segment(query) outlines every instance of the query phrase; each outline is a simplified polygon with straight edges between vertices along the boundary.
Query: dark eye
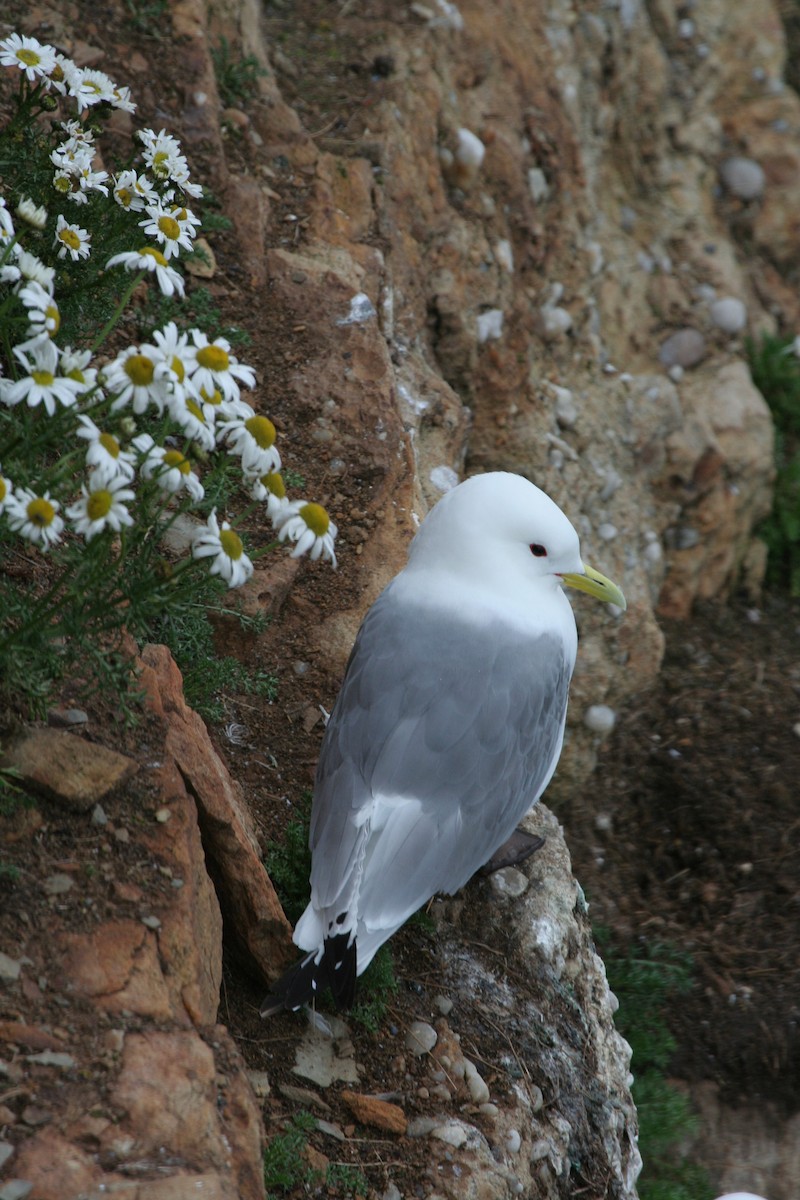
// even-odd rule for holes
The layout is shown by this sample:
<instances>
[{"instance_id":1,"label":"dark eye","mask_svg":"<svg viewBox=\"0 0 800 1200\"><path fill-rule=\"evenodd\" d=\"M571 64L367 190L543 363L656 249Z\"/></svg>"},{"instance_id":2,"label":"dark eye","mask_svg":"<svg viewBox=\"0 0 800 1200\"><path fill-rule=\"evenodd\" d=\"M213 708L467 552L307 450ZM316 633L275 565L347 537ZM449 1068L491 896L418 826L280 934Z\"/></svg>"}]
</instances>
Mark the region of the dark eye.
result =
<instances>
[{"instance_id":1,"label":"dark eye","mask_svg":"<svg viewBox=\"0 0 800 1200\"><path fill-rule=\"evenodd\" d=\"M539 558L548 556L546 547L538 543L530 544L530 550L533 556Z\"/></svg>"}]
</instances>

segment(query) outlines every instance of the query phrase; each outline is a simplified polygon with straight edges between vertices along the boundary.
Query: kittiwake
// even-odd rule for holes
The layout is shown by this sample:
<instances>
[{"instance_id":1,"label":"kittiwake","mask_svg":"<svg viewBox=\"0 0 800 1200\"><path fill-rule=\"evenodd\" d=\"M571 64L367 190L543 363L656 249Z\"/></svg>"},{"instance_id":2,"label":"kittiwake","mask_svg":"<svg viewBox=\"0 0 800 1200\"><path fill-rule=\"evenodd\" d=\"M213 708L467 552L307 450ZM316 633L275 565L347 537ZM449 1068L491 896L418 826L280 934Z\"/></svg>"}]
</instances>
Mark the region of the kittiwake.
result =
<instances>
[{"instance_id":1,"label":"kittiwake","mask_svg":"<svg viewBox=\"0 0 800 1200\"><path fill-rule=\"evenodd\" d=\"M324 736L316 776L309 841L312 854L311 899L294 932L294 941L307 954L278 981L260 1009L263 1016L309 1003L328 985L339 1008L347 1008L354 1001L356 982L381 945L436 892L454 893L510 839L522 817L541 796L555 769L562 748L569 686L577 651L577 629L563 584L624 609L627 604L618 586L582 562L577 533L565 514L547 495L522 476L499 472L473 476L446 493L424 520L411 545L407 565L383 591L363 620Z\"/></svg>"}]
</instances>

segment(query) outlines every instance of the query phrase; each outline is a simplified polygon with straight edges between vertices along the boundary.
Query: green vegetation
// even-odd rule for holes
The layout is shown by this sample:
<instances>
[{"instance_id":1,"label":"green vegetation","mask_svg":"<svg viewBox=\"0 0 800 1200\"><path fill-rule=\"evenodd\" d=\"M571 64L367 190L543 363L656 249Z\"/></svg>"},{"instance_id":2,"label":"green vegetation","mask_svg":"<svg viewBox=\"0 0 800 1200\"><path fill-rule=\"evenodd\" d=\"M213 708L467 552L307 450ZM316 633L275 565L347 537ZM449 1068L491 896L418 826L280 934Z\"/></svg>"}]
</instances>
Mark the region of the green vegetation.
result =
<instances>
[{"instance_id":1,"label":"green vegetation","mask_svg":"<svg viewBox=\"0 0 800 1200\"><path fill-rule=\"evenodd\" d=\"M237 58L226 37L222 37L219 43L211 52L217 84L221 100L226 107L235 107L248 99L253 93L258 78L268 75L268 71L260 65L255 56L249 55L243 58Z\"/></svg>"},{"instance_id":2,"label":"green vegetation","mask_svg":"<svg viewBox=\"0 0 800 1200\"><path fill-rule=\"evenodd\" d=\"M305 1155L310 1133L316 1128L316 1119L305 1110L293 1115L283 1133L277 1135L268 1142L264 1152L264 1179L268 1200L277 1200L300 1188L310 1188L323 1182L321 1173L313 1169L308 1162ZM343 1197L366 1197L369 1190L368 1182L359 1168L343 1163L330 1163L325 1174L324 1182L330 1194Z\"/></svg>"},{"instance_id":3,"label":"green vegetation","mask_svg":"<svg viewBox=\"0 0 800 1200\"><path fill-rule=\"evenodd\" d=\"M697 1121L685 1096L669 1083L665 1075L676 1044L666 1024L665 1013L671 996L687 990L691 985L691 959L668 944L654 942L637 946L635 952L620 953L611 942L608 931L598 928L594 933L602 949L610 986L620 1003L614 1023L632 1047L633 1097L638 1112L640 1125L639 1146L644 1165L638 1184L640 1200L711 1200L713 1192L704 1169L678 1156L677 1147L685 1136L696 1129Z\"/></svg>"},{"instance_id":4,"label":"green vegetation","mask_svg":"<svg viewBox=\"0 0 800 1200\"><path fill-rule=\"evenodd\" d=\"M220 723L226 714L224 699L226 694L257 695L273 700L277 693L277 676L264 669L248 667L232 656L217 654L214 644L213 614L235 618L243 628L258 633L265 627L266 619L262 617L250 617L236 610L222 607L218 599L225 590L225 585L208 579L203 598L164 615L157 629L157 634L170 649L183 674L186 702L208 721Z\"/></svg>"},{"instance_id":5,"label":"green vegetation","mask_svg":"<svg viewBox=\"0 0 800 1200\"><path fill-rule=\"evenodd\" d=\"M791 596L800 596L800 360L793 351L794 339L765 334L759 341L749 338L746 345L753 380L770 407L775 424L776 446L776 475L773 510L759 531L769 550L767 581L773 586L788 586Z\"/></svg>"}]
</instances>

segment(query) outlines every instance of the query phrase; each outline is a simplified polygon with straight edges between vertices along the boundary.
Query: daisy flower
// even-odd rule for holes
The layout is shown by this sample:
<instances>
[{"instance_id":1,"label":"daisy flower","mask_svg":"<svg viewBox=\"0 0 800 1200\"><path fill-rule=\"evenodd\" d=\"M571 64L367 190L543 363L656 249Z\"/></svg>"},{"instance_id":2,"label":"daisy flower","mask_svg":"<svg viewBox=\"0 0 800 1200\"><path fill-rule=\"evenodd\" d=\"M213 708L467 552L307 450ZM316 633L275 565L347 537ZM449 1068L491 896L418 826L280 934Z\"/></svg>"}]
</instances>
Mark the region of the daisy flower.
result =
<instances>
[{"instance_id":1,"label":"daisy flower","mask_svg":"<svg viewBox=\"0 0 800 1200\"><path fill-rule=\"evenodd\" d=\"M100 429L86 414L78 414L78 421L81 427L77 431L77 436L89 442L86 454L86 463L99 480L106 483L116 478L121 478L128 482L133 479L135 471L135 455L130 451L122 450L119 442L115 436Z\"/></svg>"},{"instance_id":2,"label":"daisy flower","mask_svg":"<svg viewBox=\"0 0 800 1200\"><path fill-rule=\"evenodd\" d=\"M0 515L13 495L13 485L9 479L3 476L0 470Z\"/></svg>"},{"instance_id":3,"label":"daisy flower","mask_svg":"<svg viewBox=\"0 0 800 1200\"><path fill-rule=\"evenodd\" d=\"M51 417L56 409L56 400L66 407L74 406L80 386L76 381L56 374L59 357L55 344L48 339L41 339L28 345L24 350L21 346L14 347L14 354L28 374L17 380L0 379L0 401L12 407L24 400L31 409L42 404Z\"/></svg>"},{"instance_id":4,"label":"daisy flower","mask_svg":"<svg viewBox=\"0 0 800 1200\"><path fill-rule=\"evenodd\" d=\"M218 574L233 588L241 586L253 575L253 563L245 553L241 539L225 520L219 527L215 508L209 516L205 527L196 533L193 540L192 553L195 558L214 556L210 569L210 574Z\"/></svg>"},{"instance_id":5,"label":"daisy flower","mask_svg":"<svg viewBox=\"0 0 800 1200\"><path fill-rule=\"evenodd\" d=\"M194 501L198 502L203 498L204 488L191 468L191 462L178 449L168 449L156 445L149 434L145 433L133 439L132 445L144 456L140 469L142 477L146 479L155 479L164 491L175 494L182 490L186 490Z\"/></svg>"},{"instance_id":6,"label":"daisy flower","mask_svg":"<svg viewBox=\"0 0 800 1200\"><path fill-rule=\"evenodd\" d=\"M157 201L158 195L145 174L137 175L136 170L130 169L122 172L114 177L113 198L119 206L130 211L143 211L147 204L151 204Z\"/></svg>"},{"instance_id":7,"label":"daisy flower","mask_svg":"<svg viewBox=\"0 0 800 1200\"><path fill-rule=\"evenodd\" d=\"M60 540L64 523L58 512L60 505L56 500L52 499L47 491L41 497L30 488L16 488L7 503L6 512L9 527L31 543L40 544L43 550L47 550L50 545Z\"/></svg>"},{"instance_id":8,"label":"daisy flower","mask_svg":"<svg viewBox=\"0 0 800 1200\"><path fill-rule=\"evenodd\" d=\"M67 85L69 94L77 101L79 109L90 107L103 102L113 104L114 100L115 86L113 82L104 72L90 68L79 68L72 62L71 68L67 73Z\"/></svg>"},{"instance_id":9,"label":"daisy flower","mask_svg":"<svg viewBox=\"0 0 800 1200\"><path fill-rule=\"evenodd\" d=\"M58 258L64 258L68 253L73 262L88 257L90 252L91 235L84 229L75 224L68 223L63 215L59 213L54 245L58 247Z\"/></svg>"},{"instance_id":10,"label":"daisy flower","mask_svg":"<svg viewBox=\"0 0 800 1200\"><path fill-rule=\"evenodd\" d=\"M322 557L330 560L334 568L337 566L334 543L338 531L324 507L318 504L301 501L295 501L286 505L278 525L278 537L280 541L290 540L296 543L291 557L299 557L307 552L313 561Z\"/></svg>"},{"instance_id":11,"label":"daisy flower","mask_svg":"<svg viewBox=\"0 0 800 1200\"><path fill-rule=\"evenodd\" d=\"M132 101L130 89L127 85L123 86L112 85L113 89L113 99L111 102L115 108L133 114L136 110L136 104Z\"/></svg>"},{"instance_id":12,"label":"daisy flower","mask_svg":"<svg viewBox=\"0 0 800 1200\"><path fill-rule=\"evenodd\" d=\"M27 80L33 84L39 78L49 75L56 66L56 52L51 46L41 43L35 38L14 33L0 41L0 66L16 66L23 71Z\"/></svg>"},{"instance_id":13,"label":"daisy flower","mask_svg":"<svg viewBox=\"0 0 800 1200\"><path fill-rule=\"evenodd\" d=\"M197 329L190 330L194 347L192 351L195 365L192 370L192 379L198 391L211 397L216 389L220 390L225 400L240 400L239 380L251 389L255 386L255 374L252 368L240 363L230 352L230 343L221 336L211 343L203 332Z\"/></svg>"},{"instance_id":14,"label":"daisy flower","mask_svg":"<svg viewBox=\"0 0 800 1200\"><path fill-rule=\"evenodd\" d=\"M173 419L185 435L209 452L214 449L216 442L213 424L209 424L205 418L203 410L200 404L190 396L181 399L174 395L168 401L169 410Z\"/></svg>"},{"instance_id":15,"label":"daisy flower","mask_svg":"<svg viewBox=\"0 0 800 1200\"><path fill-rule=\"evenodd\" d=\"M194 232L193 228L187 223L182 224L168 207L157 203L148 205L145 210L148 216L138 224L147 235L155 238L162 245L164 255L168 259L179 254L181 248L191 251L193 247L192 239Z\"/></svg>"},{"instance_id":16,"label":"daisy flower","mask_svg":"<svg viewBox=\"0 0 800 1200\"><path fill-rule=\"evenodd\" d=\"M282 476L277 472L268 472L253 480L250 487L250 496L257 501L266 501L268 518L278 527L281 523L281 518L289 502L287 498L285 486Z\"/></svg>"},{"instance_id":17,"label":"daisy flower","mask_svg":"<svg viewBox=\"0 0 800 1200\"><path fill-rule=\"evenodd\" d=\"M161 292L167 296L172 296L176 291L181 298L184 294L184 281L178 271L170 267L164 254L155 247L146 246L140 250L120 253L111 257L106 264L106 269L120 264L130 271L143 270L154 272Z\"/></svg>"},{"instance_id":18,"label":"daisy flower","mask_svg":"<svg viewBox=\"0 0 800 1200\"><path fill-rule=\"evenodd\" d=\"M194 365L187 334L179 331L175 321L170 321L163 329L154 332L153 339L155 345L151 348L156 365L156 375L166 383L170 396L182 402L189 396L197 399L196 389L189 376L190 367Z\"/></svg>"},{"instance_id":19,"label":"daisy flower","mask_svg":"<svg viewBox=\"0 0 800 1200\"><path fill-rule=\"evenodd\" d=\"M116 358L101 369L101 382L110 393L115 394L111 407L111 412L116 412L130 404L136 414L143 414L151 403L162 413L166 397L166 389L162 380L155 376L156 356L154 348L148 344L130 347L119 353Z\"/></svg>"},{"instance_id":20,"label":"daisy flower","mask_svg":"<svg viewBox=\"0 0 800 1200\"><path fill-rule=\"evenodd\" d=\"M280 455L275 445L276 430L269 418L256 414L246 417L242 416L224 421L218 427L218 441L228 441L229 453L240 455L244 472L251 476L280 471L281 462Z\"/></svg>"},{"instance_id":21,"label":"daisy flower","mask_svg":"<svg viewBox=\"0 0 800 1200\"><path fill-rule=\"evenodd\" d=\"M55 336L58 332L61 320L58 306L54 298L46 288L33 279L18 290L19 298L26 308L29 321L28 336L36 337L43 336Z\"/></svg>"},{"instance_id":22,"label":"daisy flower","mask_svg":"<svg viewBox=\"0 0 800 1200\"><path fill-rule=\"evenodd\" d=\"M128 481L120 475L104 481L94 471L87 484L82 485L82 497L66 509L66 514L72 522L76 533L85 536L87 542L107 528L119 533L123 525L131 526L135 523L124 503L135 499L135 492L127 486Z\"/></svg>"},{"instance_id":23,"label":"daisy flower","mask_svg":"<svg viewBox=\"0 0 800 1200\"><path fill-rule=\"evenodd\" d=\"M47 267L36 255L20 249L16 259L16 263L23 278L38 283L52 296L55 276L55 268Z\"/></svg>"},{"instance_id":24,"label":"daisy flower","mask_svg":"<svg viewBox=\"0 0 800 1200\"><path fill-rule=\"evenodd\" d=\"M175 177L175 173L188 172L188 164L182 154L179 141L163 129L157 134L151 129L139 130L139 136L144 144L143 157L155 176L162 181Z\"/></svg>"},{"instance_id":25,"label":"daisy flower","mask_svg":"<svg viewBox=\"0 0 800 1200\"><path fill-rule=\"evenodd\" d=\"M46 226L48 214L46 209L42 206L37 206L31 198L27 197L22 197L16 207L16 212L19 217L32 227L38 230L43 230Z\"/></svg>"},{"instance_id":26,"label":"daisy flower","mask_svg":"<svg viewBox=\"0 0 800 1200\"><path fill-rule=\"evenodd\" d=\"M76 381L80 387L79 394L83 395L96 389L97 385L97 369L90 366L91 360L91 350L74 350L70 347L65 347L61 353L60 368L61 374ZM102 398L102 393L98 392L95 396L96 400Z\"/></svg>"},{"instance_id":27,"label":"daisy flower","mask_svg":"<svg viewBox=\"0 0 800 1200\"><path fill-rule=\"evenodd\" d=\"M0 195L0 246L6 245L15 237L15 231L12 216L8 209L4 198Z\"/></svg>"}]
</instances>

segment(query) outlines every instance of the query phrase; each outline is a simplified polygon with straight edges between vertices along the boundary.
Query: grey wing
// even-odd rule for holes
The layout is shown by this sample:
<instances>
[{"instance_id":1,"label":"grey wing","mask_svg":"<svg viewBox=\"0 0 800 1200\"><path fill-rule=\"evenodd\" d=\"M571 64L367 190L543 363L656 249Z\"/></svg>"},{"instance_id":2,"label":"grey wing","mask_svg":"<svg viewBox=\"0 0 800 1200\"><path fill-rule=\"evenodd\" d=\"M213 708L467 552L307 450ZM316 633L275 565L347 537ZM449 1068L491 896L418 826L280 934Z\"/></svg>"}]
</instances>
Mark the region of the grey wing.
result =
<instances>
[{"instance_id":1,"label":"grey wing","mask_svg":"<svg viewBox=\"0 0 800 1200\"><path fill-rule=\"evenodd\" d=\"M480 627L426 607L397 602L388 588L370 610L360 630L324 740L317 775L311 831L313 900L317 908L346 905L356 879L361 877L359 907L368 928L400 923L435 891L457 891L507 837L547 784L560 751L571 670L560 639L549 634L530 641L499 621Z\"/></svg>"}]
</instances>

